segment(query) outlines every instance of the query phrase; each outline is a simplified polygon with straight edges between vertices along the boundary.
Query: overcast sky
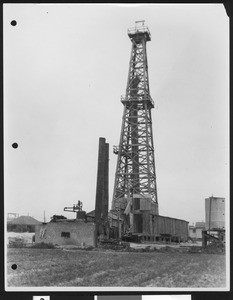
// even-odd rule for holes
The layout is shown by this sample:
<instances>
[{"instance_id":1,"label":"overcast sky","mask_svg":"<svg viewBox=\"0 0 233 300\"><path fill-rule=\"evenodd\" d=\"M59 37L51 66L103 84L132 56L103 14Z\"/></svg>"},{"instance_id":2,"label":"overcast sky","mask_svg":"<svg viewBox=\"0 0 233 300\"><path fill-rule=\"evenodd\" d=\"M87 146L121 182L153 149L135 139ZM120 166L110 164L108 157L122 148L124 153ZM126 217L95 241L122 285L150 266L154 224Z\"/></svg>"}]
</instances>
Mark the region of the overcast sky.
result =
<instances>
[{"instance_id":1,"label":"overcast sky","mask_svg":"<svg viewBox=\"0 0 233 300\"><path fill-rule=\"evenodd\" d=\"M151 33L151 41L147 43L150 91L156 106L152 112L159 209L161 215L184 219L191 223L205 220L204 207L204 199L213 195L228 198L228 176L229 160L228 156L229 56L229 20L222 4L174 4L131 5L29 4L4 4L4 111L5 175L5 212L16 212L22 215L30 215L41 221L45 210L47 222L53 214L62 214L73 219L76 214L63 212L64 206L71 206L79 200L83 201L83 209L88 212L94 209L95 202L98 148L99 137L105 137L110 146L109 176L109 207L111 207L117 156L113 154L112 147L119 144L123 107L119 97L125 93L131 47L131 43L126 30L134 25L135 20L144 20ZM15 150L11 146L15 141L20 146ZM11 25L12 20L18 21L16 26Z\"/></svg>"}]
</instances>

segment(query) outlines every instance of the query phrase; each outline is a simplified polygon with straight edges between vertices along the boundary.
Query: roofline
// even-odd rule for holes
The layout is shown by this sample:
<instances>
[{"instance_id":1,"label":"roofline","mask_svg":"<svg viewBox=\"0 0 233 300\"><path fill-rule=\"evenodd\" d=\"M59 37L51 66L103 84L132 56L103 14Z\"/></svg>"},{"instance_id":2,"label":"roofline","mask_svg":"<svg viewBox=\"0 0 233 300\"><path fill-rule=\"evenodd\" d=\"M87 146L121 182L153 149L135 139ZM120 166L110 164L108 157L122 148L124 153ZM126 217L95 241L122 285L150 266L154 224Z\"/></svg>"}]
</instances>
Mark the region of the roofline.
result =
<instances>
[{"instance_id":1,"label":"roofline","mask_svg":"<svg viewBox=\"0 0 233 300\"><path fill-rule=\"evenodd\" d=\"M190 223L187 221L182 219L174 218L166 216L158 215L158 216L162 217L176 220L183 221L187 223Z\"/></svg>"}]
</instances>

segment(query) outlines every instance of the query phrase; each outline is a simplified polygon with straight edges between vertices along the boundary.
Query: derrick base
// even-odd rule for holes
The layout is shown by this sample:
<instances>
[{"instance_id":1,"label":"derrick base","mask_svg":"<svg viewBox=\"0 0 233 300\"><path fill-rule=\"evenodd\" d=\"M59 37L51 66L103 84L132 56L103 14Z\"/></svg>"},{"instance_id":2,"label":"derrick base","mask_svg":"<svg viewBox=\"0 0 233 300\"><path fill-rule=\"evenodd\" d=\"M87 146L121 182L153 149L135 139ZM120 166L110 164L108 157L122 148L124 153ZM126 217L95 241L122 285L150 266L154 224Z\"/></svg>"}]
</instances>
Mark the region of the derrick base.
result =
<instances>
[{"instance_id":1,"label":"derrick base","mask_svg":"<svg viewBox=\"0 0 233 300\"><path fill-rule=\"evenodd\" d=\"M120 235L123 240L129 240L133 236L137 238L136 241L139 242L140 240L157 241L161 240L181 242L179 241L188 241L188 222L184 220L158 215L158 204L151 200L150 194L145 196L134 194L133 197L125 198L119 198L115 200L115 206L113 210L118 217L121 221L119 225Z\"/></svg>"}]
</instances>

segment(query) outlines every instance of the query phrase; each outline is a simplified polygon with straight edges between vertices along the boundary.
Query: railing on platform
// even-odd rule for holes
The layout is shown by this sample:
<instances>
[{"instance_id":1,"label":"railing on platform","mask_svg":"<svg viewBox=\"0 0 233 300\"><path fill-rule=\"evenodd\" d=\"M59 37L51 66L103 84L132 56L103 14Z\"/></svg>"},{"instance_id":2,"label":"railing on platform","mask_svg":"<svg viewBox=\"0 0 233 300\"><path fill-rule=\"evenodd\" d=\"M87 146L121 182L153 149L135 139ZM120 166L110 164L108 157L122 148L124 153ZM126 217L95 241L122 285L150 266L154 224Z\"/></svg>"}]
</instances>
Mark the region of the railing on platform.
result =
<instances>
[{"instance_id":1,"label":"railing on platform","mask_svg":"<svg viewBox=\"0 0 233 300\"><path fill-rule=\"evenodd\" d=\"M142 26L138 27L133 27L128 29L128 35L133 35L139 33L147 33L149 36L150 38L151 35L149 30L147 26Z\"/></svg>"},{"instance_id":2,"label":"railing on platform","mask_svg":"<svg viewBox=\"0 0 233 300\"><path fill-rule=\"evenodd\" d=\"M147 95L146 97L141 96L143 97L129 97L129 98L126 96L121 95L121 101L123 104L129 102L140 102L138 103L142 102L149 101L153 108L154 106L154 102L152 98L150 98L152 97Z\"/></svg>"}]
</instances>

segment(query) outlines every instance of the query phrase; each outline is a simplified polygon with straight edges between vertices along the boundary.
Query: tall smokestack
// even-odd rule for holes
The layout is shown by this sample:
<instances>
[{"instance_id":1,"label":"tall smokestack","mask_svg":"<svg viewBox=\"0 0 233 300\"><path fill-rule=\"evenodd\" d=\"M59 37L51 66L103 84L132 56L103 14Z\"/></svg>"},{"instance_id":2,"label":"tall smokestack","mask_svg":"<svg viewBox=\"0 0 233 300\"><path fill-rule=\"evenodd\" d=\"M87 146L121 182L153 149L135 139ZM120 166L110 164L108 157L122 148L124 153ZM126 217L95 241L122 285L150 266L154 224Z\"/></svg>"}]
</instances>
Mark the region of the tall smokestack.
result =
<instances>
[{"instance_id":1,"label":"tall smokestack","mask_svg":"<svg viewBox=\"0 0 233 300\"><path fill-rule=\"evenodd\" d=\"M109 144L105 143L105 138L99 137L99 142L98 163L97 178L96 195L95 212L95 219L96 225L97 235L102 234L104 234L104 223L105 225L108 217L108 205L109 195L108 186L109 182L108 178L109 174Z\"/></svg>"},{"instance_id":2,"label":"tall smokestack","mask_svg":"<svg viewBox=\"0 0 233 300\"><path fill-rule=\"evenodd\" d=\"M104 222L107 222L108 218L108 212L109 194L109 144L107 143L105 143L105 149L104 166L104 193L102 209L103 209L103 218Z\"/></svg>"}]
</instances>

